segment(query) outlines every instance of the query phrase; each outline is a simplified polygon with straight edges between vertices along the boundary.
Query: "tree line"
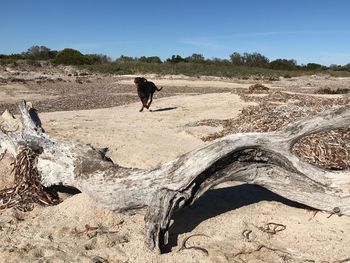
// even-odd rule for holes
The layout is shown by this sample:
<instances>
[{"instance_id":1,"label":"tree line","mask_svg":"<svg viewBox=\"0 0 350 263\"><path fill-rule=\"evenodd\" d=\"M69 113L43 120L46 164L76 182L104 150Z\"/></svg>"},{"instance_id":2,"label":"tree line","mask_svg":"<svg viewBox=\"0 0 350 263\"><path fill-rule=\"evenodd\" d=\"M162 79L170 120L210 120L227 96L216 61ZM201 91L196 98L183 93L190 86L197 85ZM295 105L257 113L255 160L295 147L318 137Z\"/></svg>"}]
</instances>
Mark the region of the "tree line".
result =
<instances>
[{"instance_id":1,"label":"tree line","mask_svg":"<svg viewBox=\"0 0 350 263\"><path fill-rule=\"evenodd\" d=\"M189 56L185 57L178 55L173 55L165 60L163 61L157 56L149 56L133 57L122 55L114 61L108 56L101 54L83 54L79 51L71 48L66 48L60 51L52 50L48 47L35 45L31 47L26 51L18 54L4 55L6 54L0 54L0 59L4 60L8 59L13 60L19 59L32 60L49 60L56 64L71 65L90 65L114 63L119 64L131 63L134 64L140 63L161 64L176 64L193 63L207 65L229 65L245 67L262 68L277 70L283 70L287 71L292 70L311 70L313 71L330 69L336 71L350 71L350 63L345 65L332 65L328 67L317 63L308 63L305 65L298 65L296 60L292 59L276 59L271 61L265 56L257 52L249 53L243 53L233 52L228 59L214 58L210 59L206 58L201 54L195 53Z\"/></svg>"}]
</instances>

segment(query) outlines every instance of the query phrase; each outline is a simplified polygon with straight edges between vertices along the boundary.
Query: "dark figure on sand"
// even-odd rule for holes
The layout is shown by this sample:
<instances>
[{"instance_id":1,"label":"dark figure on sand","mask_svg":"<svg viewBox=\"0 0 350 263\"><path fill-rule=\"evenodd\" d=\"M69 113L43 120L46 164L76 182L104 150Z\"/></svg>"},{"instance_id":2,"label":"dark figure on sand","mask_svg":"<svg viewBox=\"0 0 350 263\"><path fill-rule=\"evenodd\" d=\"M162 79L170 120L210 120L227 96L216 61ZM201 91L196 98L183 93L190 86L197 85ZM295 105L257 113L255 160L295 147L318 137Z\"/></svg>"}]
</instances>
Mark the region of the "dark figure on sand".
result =
<instances>
[{"instance_id":1,"label":"dark figure on sand","mask_svg":"<svg viewBox=\"0 0 350 263\"><path fill-rule=\"evenodd\" d=\"M138 111L142 112L144 108L150 109L149 108L153 99L153 95L155 91L159 91L163 88L157 88L155 84L153 82L149 81L143 77L136 77L134 80L134 82L137 88L137 92L140 99L142 103L142 108Z\"/></svg>"}]
</instances>

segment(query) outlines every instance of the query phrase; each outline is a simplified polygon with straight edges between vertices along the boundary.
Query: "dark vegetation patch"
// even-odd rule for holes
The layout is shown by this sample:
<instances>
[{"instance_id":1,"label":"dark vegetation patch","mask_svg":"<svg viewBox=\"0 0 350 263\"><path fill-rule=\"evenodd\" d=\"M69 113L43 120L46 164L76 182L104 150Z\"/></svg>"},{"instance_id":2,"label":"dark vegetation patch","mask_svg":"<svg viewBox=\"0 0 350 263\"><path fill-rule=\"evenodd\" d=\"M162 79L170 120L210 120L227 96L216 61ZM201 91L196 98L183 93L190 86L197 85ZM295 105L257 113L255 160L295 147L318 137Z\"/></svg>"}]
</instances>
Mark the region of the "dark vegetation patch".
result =
<instances>
[{"instance_id":1,"label":"dark vegetation patch","mask_svg":"<svg viewBox=\"0 0 350 263\"><path fill-rule=\"evenodd\" d=\"M248 90L249 90L249 93L266 93L269 89L269 88L260 83L256 83L256 84L251 85Z\"/></svg>"},{"instance_id":2,"label":"dark vegetation patch","mask_svg":"<svg viewBox=\"0 0 350 263\"><path fill-rule=\"evenodd\" d=\"M350 93L350 89L346 88L341 88L333 89L328 87L326 88L321 88L315 91L316 94L346 94Z\"/></svg>"}]
</instances>

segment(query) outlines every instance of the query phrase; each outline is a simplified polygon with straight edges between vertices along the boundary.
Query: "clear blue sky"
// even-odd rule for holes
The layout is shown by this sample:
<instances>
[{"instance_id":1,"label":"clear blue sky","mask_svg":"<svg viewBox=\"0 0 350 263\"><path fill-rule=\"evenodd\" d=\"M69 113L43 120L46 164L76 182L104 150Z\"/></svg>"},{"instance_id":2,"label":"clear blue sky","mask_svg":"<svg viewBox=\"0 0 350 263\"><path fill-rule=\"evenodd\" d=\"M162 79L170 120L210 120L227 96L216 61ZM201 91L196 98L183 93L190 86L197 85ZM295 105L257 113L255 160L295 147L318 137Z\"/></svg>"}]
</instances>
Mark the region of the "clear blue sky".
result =
<instances>
[{"instance_id":1,"label":"clear blue sky","mask_svg":"<svg viewBox=\"0 0 350 263\"><path fill-rule=\"evenodd\" d=\"M164 59L176 54L187 57L193 53L201 53L207 58L217 57L226 59L234 52L259 52L271 59L282 58L295 58L299 64L313 62L324 64L350 64L350 0L197 0L150 0L146 1L78 0L0 0L0 53L6 54L23 52L33 45L43 45L55 50L60 50L67 47L78 49L83 53L103 53L115 59L121 55L134 56L158 56Z\"/></svg>"}]
</instances>

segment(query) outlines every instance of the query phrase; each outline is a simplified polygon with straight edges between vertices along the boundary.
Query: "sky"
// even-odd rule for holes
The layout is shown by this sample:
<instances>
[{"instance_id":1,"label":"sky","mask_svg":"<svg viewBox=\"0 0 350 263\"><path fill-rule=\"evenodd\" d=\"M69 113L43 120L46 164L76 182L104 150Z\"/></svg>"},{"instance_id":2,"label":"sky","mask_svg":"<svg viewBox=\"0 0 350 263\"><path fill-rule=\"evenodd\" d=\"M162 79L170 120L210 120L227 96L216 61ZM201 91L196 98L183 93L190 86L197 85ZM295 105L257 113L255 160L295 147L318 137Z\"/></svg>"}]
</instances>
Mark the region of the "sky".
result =
<instances>
[{"instance_id":1,"label":"sky","mask_svg":"<svg viewBox=\"0 0 350 263\"><path fill-rule=\"evenodd\" d=\"M207 58L228 58L234 52L245 53L258 52L266 56L271 60L279 58L296 59L298 64L317 63L325 65L350 63L350 0L192 0L147 0L142 1L80 0L0 0L0 54L20 53L35 45L42 45L54 50L61 50L65 48L75 48L86 54L104 54L114 59L123 55L135 57L144 56L158 56L163 60L176 54L186 57L196 52Z\"/></svg>"}]
</instances>

